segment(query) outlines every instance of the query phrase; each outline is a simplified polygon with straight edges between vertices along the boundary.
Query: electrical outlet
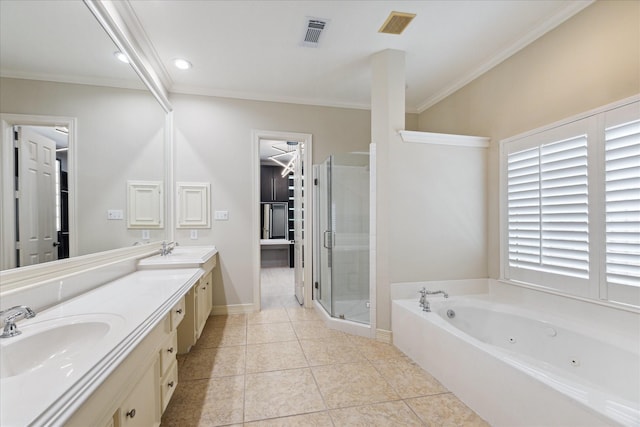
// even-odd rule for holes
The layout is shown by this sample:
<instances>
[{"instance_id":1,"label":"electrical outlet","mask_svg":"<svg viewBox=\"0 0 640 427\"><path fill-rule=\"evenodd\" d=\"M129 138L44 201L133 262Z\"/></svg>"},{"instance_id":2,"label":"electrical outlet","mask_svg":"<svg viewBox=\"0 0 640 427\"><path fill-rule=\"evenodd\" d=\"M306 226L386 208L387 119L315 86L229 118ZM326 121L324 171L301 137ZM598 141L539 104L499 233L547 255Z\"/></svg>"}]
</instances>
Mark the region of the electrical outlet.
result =
<instances>
[{"instance_id":1,"label":"electrical outlet","mask_svg":"<svg viewBox=\"0 0 640 427\"><path fill-rule=\"evenodd\" d=\"M197 240L198 238L198 230L197 230L193 229L195 230L190 230L190 239L193 240Z\"/></svg>"},{"instance_id":2,"label":"electrical outlet","mask_svg":"<svg viewBox=\"0 0 640 427\"><path fill-rule=\"evenodd\" d=\"M142 230L142 239L145 240L149 240L150 238L150 231L148 230Z\"/></svg>"}]
</instances>

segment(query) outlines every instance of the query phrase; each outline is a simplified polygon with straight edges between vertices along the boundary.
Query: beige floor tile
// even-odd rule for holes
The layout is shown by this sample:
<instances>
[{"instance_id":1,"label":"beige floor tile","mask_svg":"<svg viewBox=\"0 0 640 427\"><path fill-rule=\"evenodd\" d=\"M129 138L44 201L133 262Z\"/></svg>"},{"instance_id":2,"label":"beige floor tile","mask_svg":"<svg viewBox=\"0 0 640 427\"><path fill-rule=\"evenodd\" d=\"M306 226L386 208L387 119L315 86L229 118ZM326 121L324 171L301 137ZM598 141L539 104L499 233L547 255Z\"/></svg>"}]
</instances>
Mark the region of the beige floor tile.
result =
<instances>
[{"instance_id":1,"label":"beige floor tile","mask_svg":"<svg viewBox=\"0 0 640 427\"><path fill-rule=\"evenodd\" d=\"M255 344L288 341L295 341L297 338L290 322L284 323L252 324L247 326L247 344Z\"/></svg>"},{"instance_id":2,"label":"beige floor tile","mask_svg":"<svg viewBox=\"0 0 640 427\"><path fill-rule=\"evenodd\" d=\"M327 412L317 412L314 413L284 417L246 423L244 427L333 427L332 421Z\"/></svg>"},{"instance_id":3,"label":"beige floor tile","mask_svg":"<svg viewBox=\"0 0 640 427\"><path fill-rule=\"evenodd\" d=\"M437 395L421 397L409 399L405 401L422 420L429 427L443 426L486 427L490 426L454 395L450 393Z\"/></svg>"},{"instance_id":4,"label":"beige floor tile","mask_svg":"<svg viewBox=\"0 0 640 427\"><path fill-rule=\"evenodd\" d=\"M247 330L247 326L226 326L224 327L211 327L209 328L205 327L202 334L194 348L207 348L231 346L246 345Z\"/></svg>"},{"instance_id":5,"label":"beige floor tile","mask_svg":"<svg viewBox=\"0 0 640 427\"><path fill-rule=\"evenodd\" d=\"M274 323L289 322L289 318L287 312L284 308L277 308L264 310L256 313L249 313L247 320L248 324L257 324Z\"/></svg>"},{"instance_id":6,"label":"beige floor tile","mask_svg":"<svg viewBox=\"0 0 640 427\"><path fill-rule=\"evenodd\" d=\"M218 378L211 380L185 381L180 383L162 418L162 425L168 427L181 426L219 426L243 422L244 376Z\"/></svg>"},{"instance_id":7,"label":"beige floor tile","mask_svg":"<svg viewBox=\"0 0 640 427\"><path fill-rule=\"evenodd\" d=\"M290 320L294 322L301 321L319 321L322 319L315 310L314 308L292 307L287 307L286 310Z\"/></svg>"},{"instance_id":8,"label":"beige floor tile","mask_svg":"<svg viewBox=\"0 0 640 427\"><path fill-rule=\"evenodd\" d=\"M342 408L350 406L367 404L399 399L398 395L388 383L375 369L370 363L351 363L313 367L312 371L327 405L330 408Z\"/></svg>"},{"instance_id":9,"label":"beige floor tile","mask_svg":"<svg viewBox=\"0 0 640 427\"><path fill-rule=\"evenodd\" d=\"M378 341L359 337L355 337L354 341L357 348L368 360L373 361L394 358L405 357L405 355L393 345Z\"/></svg>"},{"instance_id":10,"label":"beige floor tile","mask_svg":"<svg viewBox=\"0 0 640 427\"><path fill-rule=\"evenodd\" d=\"M402 398L409 398L444 393L449 391L443 386L431 375L419 366L414 363L408 358L394 358L371 362L374 366L391 385Z\"/></svg>"},{"instance_id":11,"label":"beige floor tile","mask_svg":"<svg viewBox=\"0 0 640 427\"><path fill-rule=\"evenodd\" d=\"M245 326L247 322L247 314L235 314L233 315L218 315L210 316L207 322L206 327L213 327L217 328L229 326Z\"/></svg>"},{"instance_id":12,"label":"beige floor tile","mask_svg":"<svg viewBox=\"0 0 640 427\"><path fill-rule=\"evenodd\" d=\"M422 426L422 422L404 402L400 401L395 401L335 410L330 411L331 417L336 427L355 427L359 426L364 427L377 426L381 427L394 426Z\"/></svg>"},{"instance_id":13,"label":"beige floor tile","mask_svg":"<svg viewBox=\"0 0 640 427\"><path fill-rule=\"evenodd\" d=\"M251 421L321 411L326 409L311 372L309 368L297 369L250 374L246 375L244 420Z\"/></svg>"},{"instance_id":14,"label":"beige floor tile","mask_svg":"<svg viewBox=\"0 0 640 427\"><path fill-rule=\"evenodd\" d=\"M283 342L247 345L246 372L251 373L308 367L307 361L300 345L297 341Z\"/></svg>"},{"instance_id":15,"label":"beige floor tile","mask_svg":"<svg viewBox=\"0 0 640 427\"><path fill-rule=\"evenodd\" d=\"M297 321L292 323L294 329L298 339L310 339L312 340L321 339L338 338L336 339L344 338L345 334L342 332L329 328L321 321Z\"/></svg>"},{"instance_id":16,"label":"beige floor tile","mask_svg":"<svg viewBox=\"0 0 640 427\"><path fill-rule=\"evenodd\" d=\"M179 380L190 380L211 378L223 376L227 376L240 375L244 374L245 364L245 346L232 346L228 347L208 348L196 348L189 353L182 369L178 374L182 373Z\"/></svg>"},{"instance_id":17,"label":"beige floor tile","mask_svg":"<svg viewBox=\"0 0 640 427\"><path fill-rule=\"evenodd\" d=\"M310 366L326 365L339 363L362 362L366 361L363 355L352 345L346 340L324 339L320 340L299 340Z\"/></svg>"}]
</instances>

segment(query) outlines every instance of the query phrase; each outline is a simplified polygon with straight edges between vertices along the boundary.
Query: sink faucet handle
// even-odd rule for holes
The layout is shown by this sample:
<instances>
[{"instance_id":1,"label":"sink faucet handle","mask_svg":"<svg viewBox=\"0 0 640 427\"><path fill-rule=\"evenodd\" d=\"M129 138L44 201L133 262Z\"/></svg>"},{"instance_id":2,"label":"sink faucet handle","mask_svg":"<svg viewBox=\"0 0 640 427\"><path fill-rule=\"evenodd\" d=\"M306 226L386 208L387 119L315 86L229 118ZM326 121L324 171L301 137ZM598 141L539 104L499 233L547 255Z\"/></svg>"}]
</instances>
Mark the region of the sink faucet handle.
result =
<instances>
[{"instance_id":1,"label":"sink faucet handle","mask_svg":"<svg viewBox=\"0 0 640 427\"><path fill-rule=\"evenodd\" d=\"M3 311L0 311L0 317L5 323L11 321L12 321L21 316L25 318L32 318L36 316L36 313L30 308L24 305L20 306L15 306Z\"/></svg>"},{"instance_id":2,"label":"sink faucet handle","mask_svg":"<svg viewBox=\"0 0 640 427\"><path fill-rule=\"evenodd\" d=\"M0 336L0 338L6 338L15 336L21 333L16 327L15 322L19 317L26 318L32 318L36 316L36 314L33 310L26 306L16 306L9 309L0 312L0 318L4 324L4 328L3 332Z\"/></svg>"}]
</instances>

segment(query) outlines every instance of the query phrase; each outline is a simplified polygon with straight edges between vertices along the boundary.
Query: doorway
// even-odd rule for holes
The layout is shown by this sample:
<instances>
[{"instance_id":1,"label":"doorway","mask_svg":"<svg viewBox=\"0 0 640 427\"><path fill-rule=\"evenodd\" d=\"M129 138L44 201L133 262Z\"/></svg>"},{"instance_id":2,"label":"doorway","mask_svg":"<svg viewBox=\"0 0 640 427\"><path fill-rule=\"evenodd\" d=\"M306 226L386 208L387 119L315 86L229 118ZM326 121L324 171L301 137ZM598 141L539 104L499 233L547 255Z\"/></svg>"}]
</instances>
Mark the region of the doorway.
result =
<instances>
[{"instance_id":1,"label":"doorway","mask_svg":"<svg viewBox=\"0 0 640 427\"><path fill-rule=\"evenodd\" d=\"M2 250L1 269L20 267L67 258L74 254L75 246L73 227L75 217L73 172L75 163L74 139L75 133L75 119L67 118L2 114L2 195L0 203L3 211L0 232L2 239Z\"/></svg>"},{"instance_id":2,"label":"doorway","mask_svg":"<svg viewBox=\"0 0 640 427\"><path fill-rule=\"evenodd\" d=\"M311 135L283 132L254 131L254 162L256 175L254 197L254 221L256 262L254 266L255 287L254 292L254 305L259 309L291 307L311 304L311 263L305 264L305 258L311 254L310 234L305 239L305 231L310 225L310 218L305 217L305 208L310 205L311 196L305 190L305 166L311 163Z\"/></svg>"}]
</instances>

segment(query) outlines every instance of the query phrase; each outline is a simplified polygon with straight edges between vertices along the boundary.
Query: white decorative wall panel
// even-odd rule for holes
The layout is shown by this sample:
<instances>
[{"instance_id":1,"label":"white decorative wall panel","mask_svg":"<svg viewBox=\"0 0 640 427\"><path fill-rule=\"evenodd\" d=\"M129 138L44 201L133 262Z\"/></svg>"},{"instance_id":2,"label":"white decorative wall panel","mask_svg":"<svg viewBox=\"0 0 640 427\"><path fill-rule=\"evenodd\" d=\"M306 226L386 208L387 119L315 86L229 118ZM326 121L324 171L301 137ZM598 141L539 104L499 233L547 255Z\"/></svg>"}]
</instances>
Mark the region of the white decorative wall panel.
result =
<instances>
[{"instance_id":1,"label":"white decorative wall panel","mask_svg":"<svg viewBox=\"0 0 640 427\"><path fill-rule=\"evenodd\" d=\"M210 217L210 183L177 182L177 228L211 228Z\"/></svg>"},{"instance_id":2,"label":"white decorative wall panel","mask_svg":"<svg viewBox=\"0 0 640 427\"><path fill-rule=\"evenodd\" d=\"M128 193L128 203L127 228L163 228L164 204L163 185L161 181L127 181Z\"/></svg>"}]
</instances>

